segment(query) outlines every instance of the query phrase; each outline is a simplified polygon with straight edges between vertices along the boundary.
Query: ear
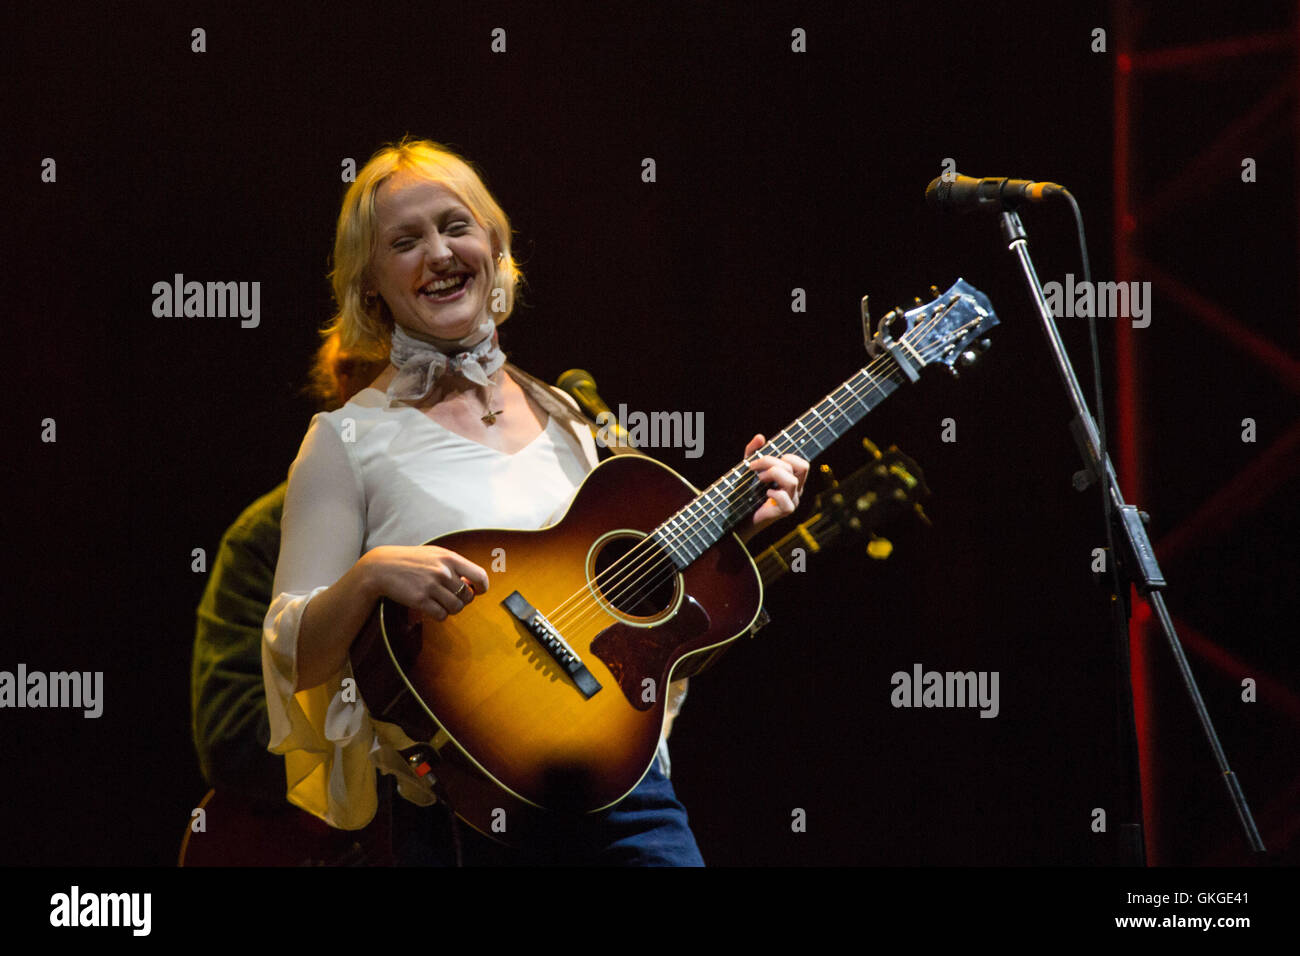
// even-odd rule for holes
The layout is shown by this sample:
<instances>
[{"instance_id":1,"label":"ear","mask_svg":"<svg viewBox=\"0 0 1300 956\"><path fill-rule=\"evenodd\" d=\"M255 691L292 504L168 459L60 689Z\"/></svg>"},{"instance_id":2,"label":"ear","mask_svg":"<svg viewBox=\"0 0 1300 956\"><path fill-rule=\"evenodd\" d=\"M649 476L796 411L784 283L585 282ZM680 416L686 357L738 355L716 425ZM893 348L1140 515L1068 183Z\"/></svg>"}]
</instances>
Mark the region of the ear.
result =
<instances>
[{"instance_id":1,"label":"ear","mask_svg":"<svg viewBox=\"0 0 1300 956\"><path fill-rule=\"evenodd\" d=\"M377 290L368 270L358 278L358 288L360 297L363 305L373 302L378 296Z\"/></svg>"}]
</instances>

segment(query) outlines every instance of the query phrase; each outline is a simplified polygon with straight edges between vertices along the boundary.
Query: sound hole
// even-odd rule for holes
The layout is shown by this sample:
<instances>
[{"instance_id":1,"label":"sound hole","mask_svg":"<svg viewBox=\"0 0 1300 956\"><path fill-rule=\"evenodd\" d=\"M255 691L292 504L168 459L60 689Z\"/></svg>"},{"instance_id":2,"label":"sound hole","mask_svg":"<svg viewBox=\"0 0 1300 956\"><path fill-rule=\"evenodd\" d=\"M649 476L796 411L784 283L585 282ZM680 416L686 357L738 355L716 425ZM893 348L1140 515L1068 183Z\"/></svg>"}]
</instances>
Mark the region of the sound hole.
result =
<instances>
[{"instance_id":1,"label":"sound hole","mask_svg":"<svg viewBox=\"0 0 1300 956\"><path fill-rule=\"evenodd\" d=\"M661 615L673 606L676 590L677 571L662 549L647 539L622 536L606 541L596 553L593 562L593 583L600 595L621 613L633 618L651 618Z\"/></svg>"}]
</instances>

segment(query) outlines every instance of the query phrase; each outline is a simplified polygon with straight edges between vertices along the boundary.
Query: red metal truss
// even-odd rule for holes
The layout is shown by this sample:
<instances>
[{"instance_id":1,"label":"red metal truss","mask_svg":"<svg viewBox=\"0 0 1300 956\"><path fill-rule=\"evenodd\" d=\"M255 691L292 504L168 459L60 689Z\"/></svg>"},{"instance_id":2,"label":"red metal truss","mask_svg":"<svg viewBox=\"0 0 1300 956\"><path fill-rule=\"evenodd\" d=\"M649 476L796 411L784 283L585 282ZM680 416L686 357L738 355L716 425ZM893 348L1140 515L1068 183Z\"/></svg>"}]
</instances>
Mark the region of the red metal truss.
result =
<instances>
[{"instance_id":1,"label":"red metal truss","mask_svg":"<svg viewBox=\"0 0 1300 956\"><path fill-rule=\"evenodd\" d=\"M1245 71L1267 57L1280 64L1287 55L1300 63L1300 3L1296 3L1290 28L1161 49L1139 49L1138 34L1155 34L1158 18L1184 16L1177 8L1115 0L1113 196L1115 278L1120 281L1149 280L1154 290L1215 338L1215 346L1225 341L1292 393L1300 395L1300 358L1259 332L1227 306L1209 299L1177 276L1177 266L1160 261L1160 249L1142 247L1152 225L1203 196L1208 187L1240 173L1246 141L1255 147L1292 136L1300 169L1300 68L1288 70L1282 79L1217 132L1202 129L1206 144L1182 166L1180 172L1143 197L1133 189L1144 147L1144 130L1134 113L1144 79L1217 65L1219 72ZM1157 554L1163 562L1196 541L1225 533L1246 514L1263 506L1300 468L1300 421L1299 417L1237 473L1156 543ZM1162 637L1144 606L1132 618L1130 642L1148 863L1162 863L1154 810L1166 803L1155 789L1152 681L1151 661L1164 652ZM1143 411L1145 393L1138 374L1139 340L1127 323L1116 324L1116 465L1126 501L1145 502ZM1222 667L1233 656L1180 621L1185 648L1197 661ZM1260 818L1261 829L1287 841L1296 834L1297 820L1275 820L1270 824ZM1286 718L1300 722L1294 694L1281 695ZM1281 806L1292 815L1295 808L1282 801L1261 801L1265 815ZM1263 673L1260 681L1277 681Z\"/></svg>"}]
</instances>

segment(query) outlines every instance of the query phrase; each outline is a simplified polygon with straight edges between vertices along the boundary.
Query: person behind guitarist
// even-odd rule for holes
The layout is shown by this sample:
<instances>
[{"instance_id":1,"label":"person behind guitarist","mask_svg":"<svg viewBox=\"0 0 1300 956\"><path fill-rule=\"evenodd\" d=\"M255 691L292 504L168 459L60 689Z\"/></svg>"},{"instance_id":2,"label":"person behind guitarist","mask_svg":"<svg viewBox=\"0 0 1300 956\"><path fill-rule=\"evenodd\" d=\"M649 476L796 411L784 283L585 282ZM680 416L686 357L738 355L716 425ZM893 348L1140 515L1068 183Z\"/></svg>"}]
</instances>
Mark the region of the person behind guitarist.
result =
<instances>
[{"instance_id":1,"label":"person behind guitarist","mask_svg":"<svg viewBox=\"0 0 1300 956\"><path fill-rule=\"evenodd\" d=\"M346 830L364 826L377 810L376 769L395 776L401 799L393 805L393 847L399 863L578 863L632 865L703 865L683 807L657 765L584 839L507 849L424 808L435 802L426 781L416 776L398 751L410 743L396 726L371 719L352 687L349 646L382 596L440 621L457 613L489 589L488 571L454 552L422 542L463 527L540 528L562 513L596 458L589 429L548 387L504 361L495 328L510 315L521 276L512 254L510 221L467 161L433 142L408 139L375 153L346 192L337 224L331 279L338 313L327 331L339 333L342 348L362 354L391 354L385 371L341 409L314 417L292 469L283 512L281 551L262 644L272 750L285 756L289 801ZM807 461L788 456L756 458L751 467L770 491L754 514L748 534L795 509L808 471ZM747 457L765 443L760 434L744 449Z\"/></svg>"},{"instance_id":2,"label":"person behind guitarist","mask_svg":"<svg viewBox=\"0 0 1300 956\"><path fill-rule=\"evenodd\" d=\"M202 774L210 787L272 804L283 803L285 788L283 759L266 751L269 732L260 654L262 630L269 603L280 541L280 520L286 489L285 481L249 505L223 535L196 617L191 674L192 734ZM308 391L321 410L337 409L374 378L387 363L387 358L366 358L340 351L337 333L323 340L314 358Z\"/></svg>"}]
</instances>

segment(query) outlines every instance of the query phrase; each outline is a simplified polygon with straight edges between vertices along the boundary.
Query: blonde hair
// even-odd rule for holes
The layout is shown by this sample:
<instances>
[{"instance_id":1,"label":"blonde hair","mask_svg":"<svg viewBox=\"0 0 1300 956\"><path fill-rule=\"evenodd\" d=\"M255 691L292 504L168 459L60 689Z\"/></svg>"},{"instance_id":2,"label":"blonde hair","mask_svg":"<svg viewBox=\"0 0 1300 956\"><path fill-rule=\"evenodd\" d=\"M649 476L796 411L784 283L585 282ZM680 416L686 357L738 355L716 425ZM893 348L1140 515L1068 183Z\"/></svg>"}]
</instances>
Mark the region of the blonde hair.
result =
<instances>
[{"instance_id":1,"label":"blonde hair","mask_svg":"<svg viewBox=\"0 0 1300 956\"><path fill-rule=\"evenodd\" d=\"M320 410L329 411L339 408L356 393L368 385L383 371L387 361L387 355L366 357L340 349L340 334L336 332L326 336L314 355L308 382L301 392L311 398Z\"/></svg>"},{"instance_id":2,"label":"blonde hair","mask_svg":"<svg viewBox=\"0 0 1300 956\"><path fill-rule=\"evenodd\" d=\"M394 319L381 297L365 297L369 268L376 241L375 195L381 184L397 172L407 172L450 189L489 233L494 253L500 253L494 284L488 296L494 318L498 325L511 314L523 277L511 253L511 228L507 217L471 163L436 142L407 138L378 150L364 166L346 192L337 223L330 279L337 311L321 335L338 335L341 350L367 358L387 358Z\"/></svg>"}]
</instances>

